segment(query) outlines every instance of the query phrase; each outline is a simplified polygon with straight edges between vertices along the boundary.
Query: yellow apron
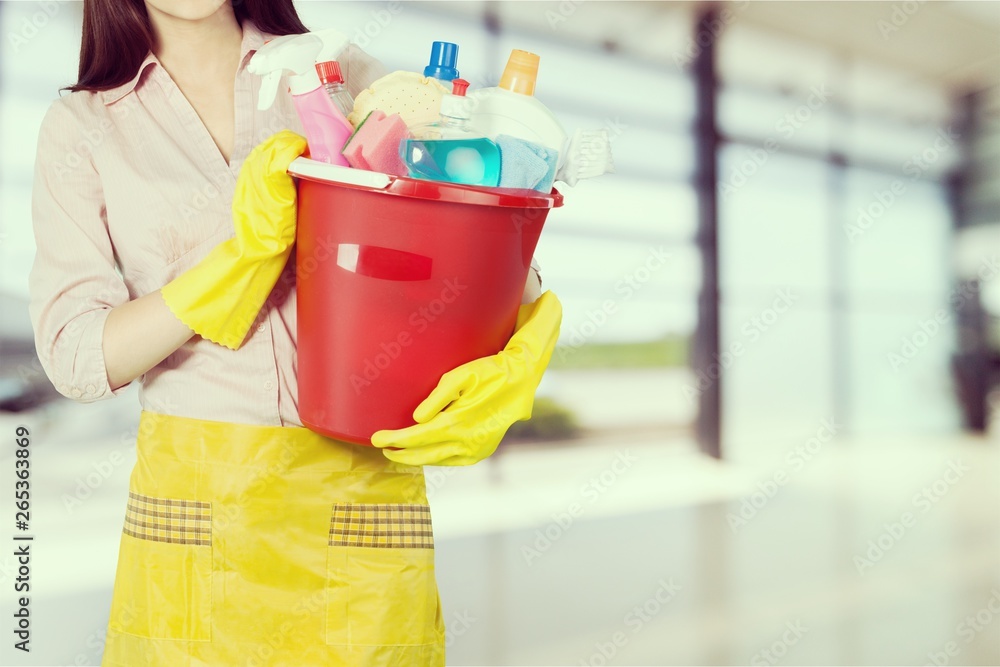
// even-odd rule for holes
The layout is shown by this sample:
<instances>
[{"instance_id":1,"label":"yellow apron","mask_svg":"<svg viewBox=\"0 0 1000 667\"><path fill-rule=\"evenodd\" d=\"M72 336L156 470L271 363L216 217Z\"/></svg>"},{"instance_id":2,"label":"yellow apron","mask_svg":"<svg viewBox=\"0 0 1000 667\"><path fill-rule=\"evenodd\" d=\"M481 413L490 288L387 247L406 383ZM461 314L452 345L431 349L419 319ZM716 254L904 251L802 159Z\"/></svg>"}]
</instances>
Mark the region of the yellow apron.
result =
<instances>
[{"instance_id":1,"label":"yellow apron","mask_svg":"<svg viewBox=\"0 0 1000 667\"><path fill-rule=\"evenodd\" d=\"M435 579L433 539L423 468L389 462L379 449L337 441L298 427L255 426L163 415L143 410L139 422L136 465L132 470L102 667L193 667L444 666L444 618Z\"/></svg>"}]
</instances>

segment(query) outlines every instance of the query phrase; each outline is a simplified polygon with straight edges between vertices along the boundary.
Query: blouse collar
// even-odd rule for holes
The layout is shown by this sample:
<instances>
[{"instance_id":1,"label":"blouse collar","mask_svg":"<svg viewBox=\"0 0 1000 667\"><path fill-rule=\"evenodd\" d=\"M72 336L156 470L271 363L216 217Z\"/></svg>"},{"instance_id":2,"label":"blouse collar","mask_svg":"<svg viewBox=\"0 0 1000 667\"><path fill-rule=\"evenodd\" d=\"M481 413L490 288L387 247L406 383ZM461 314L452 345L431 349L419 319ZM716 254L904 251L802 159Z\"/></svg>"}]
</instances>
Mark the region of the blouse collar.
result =
<instances>
[{"instance_id":1,"label":"blouse collar","mask_svg":"<svg viewBox=\"0 0 1000 667\"><path fill-rule=\"evenodd\" d=\"M145 70L151 65L162 66L151 49L145 58L139 66L135 75L131 80L119 86L101 92L102 98L105 105L109 105L119 100L134 90L140 84ZM249 57L265 43L265 36L248 17L242 24L242 39L241 44L239 72L246 66Z\"/></svg>"}]
</instances>

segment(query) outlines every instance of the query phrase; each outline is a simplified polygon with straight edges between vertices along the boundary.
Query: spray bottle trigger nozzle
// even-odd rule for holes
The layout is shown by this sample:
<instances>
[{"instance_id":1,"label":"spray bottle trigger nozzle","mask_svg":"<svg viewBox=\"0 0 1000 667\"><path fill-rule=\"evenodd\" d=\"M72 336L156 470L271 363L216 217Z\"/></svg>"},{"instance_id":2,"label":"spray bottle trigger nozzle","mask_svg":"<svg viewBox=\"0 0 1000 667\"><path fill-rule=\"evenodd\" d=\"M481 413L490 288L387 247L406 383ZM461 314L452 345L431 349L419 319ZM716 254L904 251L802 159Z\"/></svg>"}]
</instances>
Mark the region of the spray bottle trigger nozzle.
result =
<instances>
[{"instance_id":1,"label":"spray bottle trigger nozzle","mask_svg":"<svg viewBox=\"0 0 1000 667\"><path fill-rule=\"evenodd\" d=\"M274 102L282 74L282 70L275 70L268 73L263 77L259 91L258 110L265 110L270 108Z\"/></svg>"}]
</instances>

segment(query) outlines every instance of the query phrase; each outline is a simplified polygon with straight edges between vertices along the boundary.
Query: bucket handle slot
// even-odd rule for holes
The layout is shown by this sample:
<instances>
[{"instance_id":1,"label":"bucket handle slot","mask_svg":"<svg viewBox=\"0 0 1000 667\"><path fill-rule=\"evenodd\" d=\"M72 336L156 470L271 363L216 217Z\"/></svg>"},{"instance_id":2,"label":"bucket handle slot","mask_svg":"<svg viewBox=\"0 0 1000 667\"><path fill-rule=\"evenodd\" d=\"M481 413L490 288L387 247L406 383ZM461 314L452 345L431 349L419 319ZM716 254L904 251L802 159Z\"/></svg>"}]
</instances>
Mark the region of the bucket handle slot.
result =
<instances>
[{"instance_id":1,"label":"bucket handle slot","mask_svg":"<svg viewBox=\"0 0 1000 667\"><path fill-rule=\"evenodd\" d=\"M433 261L430 257L390 248L367 245L342 243L337 246L337 265L345 270L372 278L395 281L419 281L431 279Z\"/></svg>"}]
</instances>

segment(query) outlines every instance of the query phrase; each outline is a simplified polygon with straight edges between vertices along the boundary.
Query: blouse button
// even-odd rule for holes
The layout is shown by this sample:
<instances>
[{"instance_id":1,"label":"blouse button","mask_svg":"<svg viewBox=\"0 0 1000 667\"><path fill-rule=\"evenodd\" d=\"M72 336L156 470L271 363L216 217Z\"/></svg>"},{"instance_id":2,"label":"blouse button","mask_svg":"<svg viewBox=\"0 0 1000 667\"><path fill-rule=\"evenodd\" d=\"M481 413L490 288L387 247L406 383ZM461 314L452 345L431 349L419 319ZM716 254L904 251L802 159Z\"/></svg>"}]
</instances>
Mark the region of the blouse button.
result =
<instances>
[{"instance_id":1,"label":"blouse button","mask_svg":"<svg viewBox=\"0 0 1000 667\"><path fill-rule=\"evenodd\" d=\"M73 388L71 394L72 392L72 396L78 398L82 396L82 394L81 390L77 388Z\"/></svg>"},{"instance_id":2,"label":"blouse button","mask_svg":"<svg viewBox=\"0 0 1000 667\"><path fill-rule=\"evenodd\" d=\"M272 389L274 385L272 381L269 380L264 383L264 388L268 390Z\"/></svg>"},{"instance_id":3,"label":"blouse button","mask_svg":"<svg viewBox=\"0 0 1000 667\"><path fill-rule=\"evenodd\" d=\"M264 332L266 328L266 324L262 323L261 323L257 325L256 330L259 332Z\"/></svg>"},{"instance_id":4,"label":"blouse button","mask_svg":"<svg viewBox=\"0 0 1000 667\"><path fill-rule=\"evenodd\" d=\"M92 384L88 384L85 389L88 395L92 394L96 391L96 387Z\"/></svg>"}]
</instances>

